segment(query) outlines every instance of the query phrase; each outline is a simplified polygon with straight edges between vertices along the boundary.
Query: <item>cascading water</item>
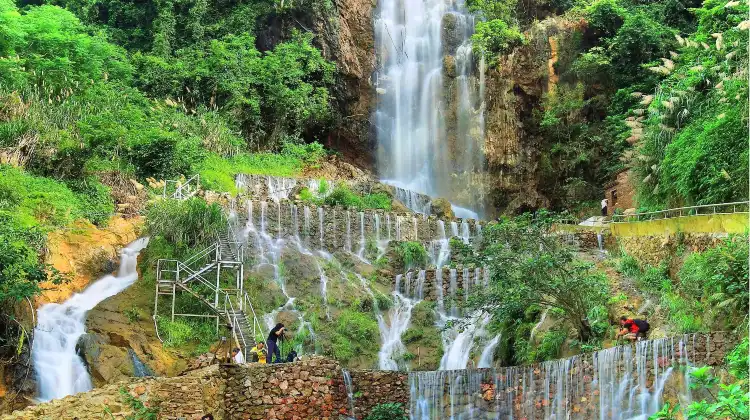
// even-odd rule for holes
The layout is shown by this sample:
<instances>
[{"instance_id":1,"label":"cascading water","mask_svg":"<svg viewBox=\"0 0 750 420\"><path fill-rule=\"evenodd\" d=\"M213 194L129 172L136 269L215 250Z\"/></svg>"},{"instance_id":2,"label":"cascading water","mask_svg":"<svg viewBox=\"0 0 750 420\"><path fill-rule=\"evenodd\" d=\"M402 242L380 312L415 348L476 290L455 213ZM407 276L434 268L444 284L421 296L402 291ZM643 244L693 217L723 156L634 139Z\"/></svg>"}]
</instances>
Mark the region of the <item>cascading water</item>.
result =
<instances>
[{"instance_id":1,"label":"cascading water","mask_svg":"<svg viewBox=\"0 0 750 420\"><path fill-rule=\"evenodd\" d=\"M398 187L434 196L457 198L458 192L452 190L452 175L472 175L482 173L485 159L483 152L483 90L477 77L470 39L473 29L473 17L466 12L464 1L438 0L383 0L378 3L378 13L375 22L376 55L382 70L377 72L375 82L379 100L377 104L376 123L380 148L378 159L380 171L390 183ZM480 198L463 196L463 200L479 206ZM445 75L446 63L456 63ZM478 68L481 80L483 69L481 64Z\"/></svg>"},{"instance_id":2,"label":"cascading water","mask_svg":"<svg viewBox=\"0 0 750 420\"><path fill-rule=\"evenodd\" d=\"M491 369L426 372L413 372L409 374L411 408L410 419L556 419L645 420L663 406L663 395L667 384L677 391L680 404L684 406L690 403L689 374L692 364L690 354L696 347L695 336L681 338L668 338L639 342L634 345L615 347L590 354L546 362L536 365Z\"/></svg>"},{"instance_id":3,"label":"cascading water","mask_svg":"<svg viewBox=\"0 0 750 420\"><path fill-rule=\"evenodd\" d=\"M411 319L412 309L422 298L425 273L422 269L418 274L417 282L412 288L412 272L402 275L397 275L393 294L394 303L389 312L390 325L387 325L382 317L378 318L382 344L379 353L379 369L384 370L399 370L400 356L404 354L405 350L401 337L408 327ZM404 294L401 293L402 280L405 280L403 286Z\"/></svg>"},{"instance_id":4,"label":"cascading water","mask_svg":"<svg viewBox=\"0 0 750 420\"><path fill-rule=\"evenodd\" d=\"M354 410L355 406L354 405L354 397L353 384L351 376L348 370L342 368L342 373L346 391L349 409L349 414L352 418L356 418Z\"/></svg>"},{"instance_id":5,"label":"cascading water","mask_svg":"<svg viewBox=\"0 0 750 420\"><path fill-rule=\"evenodd\" d=\"M38 309L38 322L34 332L34 339L32 349L32 357L38 385L38 397L42 402L90 390L92 385L90 376L76 347L79 339L85 332L86 313L108 297L114 296L134 283L137 279L136 265L139 253L148 243L148 238L140 238L122 249L119 270L116 276L108 275L98 280L86 288L83 292L75 294L62 304L50 303Z\"/></svg>"},{"instance_id":6,"label":"cascading water","mask_svg":"<svg viewBox=\"0 0 750 420\"><path fill-rule=\"evenodd\" d=\"M481 355L479 361L477 365L478 368L488 368L492 367L493 357L495 349L499 343L501 336L497 334L486 346Z\"/></svg>"}]
</instances>

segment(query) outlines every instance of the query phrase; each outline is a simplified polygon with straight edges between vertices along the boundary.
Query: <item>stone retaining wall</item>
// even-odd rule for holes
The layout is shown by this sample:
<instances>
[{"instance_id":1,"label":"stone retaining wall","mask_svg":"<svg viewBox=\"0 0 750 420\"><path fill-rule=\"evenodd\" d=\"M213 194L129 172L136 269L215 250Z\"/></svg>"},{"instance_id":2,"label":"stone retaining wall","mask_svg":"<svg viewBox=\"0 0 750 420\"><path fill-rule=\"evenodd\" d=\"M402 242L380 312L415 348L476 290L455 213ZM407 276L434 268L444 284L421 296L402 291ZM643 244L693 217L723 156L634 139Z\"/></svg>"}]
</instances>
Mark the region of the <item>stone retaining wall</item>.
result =
<instances>
[{"instance_id":1,"label":"stone retaining wall","mask_svg":"<svg viewBox=\"0 0 750 420\"><path fill-rule=\"evenodd\" d=\"M693 366L718 366L736 343L733 336L718 332L654 340L529 366L429 372L350 371L351 387L347 388L341 367L333 360L315 356L291 364L271 365L252 364L212 366L181 377L137 379L96 389L90 392L35 406L2 419L52 419L56 420L100 418L111 413L111 418L122 419L133 411L120 394L121 387L146 404L159 406L159 419L199 419L203 414L212 413L216 419L334 419L351 416L353 408L355 418L362 419L378 404L390 402L403 403L404 411L422 418L426 413L470 413L473 419L515 418L542 419L551 417L587 420L599 419L602 412L619 409L620 397L615 398L613 393L624 376L632 377L631 389L649 389L666 384L663 400L672 402L685 386L682 366L689 362Z\"/></svg>"},{"instance_id":2,"label":"stone retaining wall","mask_svg":"<svg viewBox=\"0 0 750 420\"><path fill-rule=\"evenodd\" d=\"M359 211L338 206L317 206L313 204L283 200L279 202L250 200L242 204L237 210L240 223L252 222L253 229L264 232L273 238L298 237L309 249L344 250L356 252L363 246L363 240L382 244L392 240L401 241L418 241L425 242L443 239L455 236L470 240L480 235L483 223L469 219L457 219L446 222L435 217L408 213L401 214L379 210Z\"/></svg>"},{"instance_id":3,"label":"stone retaining wall","mask_svg":"<svg viewBox=\"0 0 750 420\"><path fill-rule=\"evenodd\" d=\"M236 185L239 192L258 200L267 200L294 199L303 188L307 188L315 195L321 197L318 193L321 183L320 179L278 177L263 175L241 174L236 177ZM384 184L371 180L341 181L333 181L327 180L328 188L326 195L333 191L335 183L344 183L351 189L360 194L365 194L385 192L397 199L412 211L425 214L430 214L431 208L431 197L427 195L402 188Z\"/></svg>"},{"instance_id":4,"label":"stone retaining wall","mask_svg":"<svg viewBox=\"0 0 750 420\"><path fill-rule=\"evenodd\" d=\"M135 413L132 405L128 404L120 391L123 390L147 406L159 408L159 419L175 420L179 419L196 420L209 413L213 414L217 420L224 419L223 403L221 390L223 383L219 375L218 366L214 365L182 376L167 378L133 378L127 381L109 385L90 391L30 407L2 417L3 420L16 419L32 420L123 419Z\"/></svg>"},{"instance_id":5,"label":"stone retaining wall","mask_svg":"<svg viewBox=\"0 0 750 420\"><path fill-rule=\"evenodd\" d=\"M437 269L410 271L402 275L397 275L393 280L394 290L398 290L404 296L416 297L430 301L443 301L448 309L451 305L453 299L465 300L473 290L489 286L489 271L486 267L482 268L459 265L455 268L444 267Z\"/></svg>"}]
</instances>

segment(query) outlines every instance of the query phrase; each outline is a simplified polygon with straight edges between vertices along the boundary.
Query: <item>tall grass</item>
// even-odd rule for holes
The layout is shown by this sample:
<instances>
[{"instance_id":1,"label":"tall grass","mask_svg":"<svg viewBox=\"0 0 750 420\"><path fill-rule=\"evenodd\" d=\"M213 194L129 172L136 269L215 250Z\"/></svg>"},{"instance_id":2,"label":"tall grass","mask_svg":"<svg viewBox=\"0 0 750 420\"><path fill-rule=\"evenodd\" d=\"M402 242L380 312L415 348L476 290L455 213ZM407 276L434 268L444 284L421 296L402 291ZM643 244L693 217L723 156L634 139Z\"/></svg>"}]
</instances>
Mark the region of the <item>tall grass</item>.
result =
<instances>
[{"instance_id":1,"label":"tall grass","mask_svg":"<svg viewBox=\"0 0 750 420\"><path fill-rule=\"evenodd\" d=\"M205 245L215 240L217 235L227 229L227 219L221 207L217 203L209 204L200 198L194 197L184 201L170 200L162 200L155 202L148 207L146 211L147 228L149 233L154 236L160 236L170 242L178 245L183 244L191 247Z\"/></svg>"}]
</instances>

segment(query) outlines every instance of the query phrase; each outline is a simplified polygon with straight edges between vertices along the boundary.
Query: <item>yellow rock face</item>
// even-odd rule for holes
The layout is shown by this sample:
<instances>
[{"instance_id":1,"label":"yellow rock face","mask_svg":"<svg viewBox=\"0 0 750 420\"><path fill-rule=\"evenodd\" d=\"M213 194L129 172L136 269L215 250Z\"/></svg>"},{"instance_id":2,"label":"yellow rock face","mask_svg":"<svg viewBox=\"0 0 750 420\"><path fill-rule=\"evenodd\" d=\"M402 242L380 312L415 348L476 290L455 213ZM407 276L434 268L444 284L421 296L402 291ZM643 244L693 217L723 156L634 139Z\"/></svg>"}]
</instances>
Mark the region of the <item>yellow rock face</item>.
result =
<instances>
[{"instance_id":1,"label":"yellow rock face","mask_svg":"<svg viewBox=\"0 0 750 420\"><path fill-rule=\"evenodd\" d=\"M36 306L52 302L56 303L64 301L74 293L83 289L91 282L101 276L100 268L103 261L119 259L118 251L124 246L138 238L139 231L143 223L142 218L138 217L125 219L119 216L111 218L106 227L99 228L90 223L81 221L69 229L52 232L48 235L48 249L47 262L59 271L70 275L70 282L59 285L44 283L41 288L45 290L35 301Z\"/></svg>"}]
</instances>

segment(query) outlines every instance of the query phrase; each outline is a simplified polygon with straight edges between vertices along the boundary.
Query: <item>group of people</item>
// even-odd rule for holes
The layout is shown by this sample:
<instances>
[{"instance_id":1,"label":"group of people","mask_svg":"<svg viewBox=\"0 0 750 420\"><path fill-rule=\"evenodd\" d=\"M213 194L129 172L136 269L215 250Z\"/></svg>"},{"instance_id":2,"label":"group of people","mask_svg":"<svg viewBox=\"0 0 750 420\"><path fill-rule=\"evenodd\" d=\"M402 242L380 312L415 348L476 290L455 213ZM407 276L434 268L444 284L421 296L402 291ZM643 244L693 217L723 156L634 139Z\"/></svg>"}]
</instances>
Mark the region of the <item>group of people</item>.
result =
<instances>
[{"instance_id":1,"label":"group of people","mask_svg":"<svg viewBox=\"0 0 750 420\"><path fill-rule=\"evenodd\" d=\"M270 332L265 343L260 341L250 350L251 362L256 362L264 364L268 362L273 363L281 363L285 360L282 360L279 344L279 340L284 340L286 330L284 324L278 323ZM234 347L231 352L231 356L234 363L238 364L242 364L246 362L244 355L238 347Z\"/></svg>"}]
</instances>

